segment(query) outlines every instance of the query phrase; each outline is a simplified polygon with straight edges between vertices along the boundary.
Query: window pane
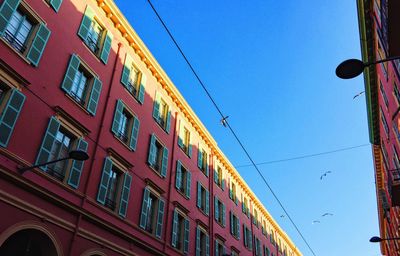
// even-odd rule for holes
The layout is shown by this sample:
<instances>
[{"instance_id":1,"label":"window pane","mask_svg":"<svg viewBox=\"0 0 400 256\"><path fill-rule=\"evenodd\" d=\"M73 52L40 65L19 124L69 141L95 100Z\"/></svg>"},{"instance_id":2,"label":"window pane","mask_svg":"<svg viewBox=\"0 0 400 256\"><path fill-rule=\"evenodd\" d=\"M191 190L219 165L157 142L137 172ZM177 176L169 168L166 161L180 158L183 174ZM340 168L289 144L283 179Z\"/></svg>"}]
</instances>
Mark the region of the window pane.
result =
<instances>
[{"instance_id":1,"label":"window pane","mask_svg":"<svg viewBox=\"0 0 400 256\"><path fill-rule=\"evenodd\" d=\"M52 148L50 154L49 161L51 161L68 157L70 149L71 143L71 137L61 130L59 130L56 135L56 137ZM52 175L56 178L60 180L63 180L65 176L66 168L68 164L68 161L60 161L55 163L48 166L48 173Z\"/></svg>"}]
</instances>

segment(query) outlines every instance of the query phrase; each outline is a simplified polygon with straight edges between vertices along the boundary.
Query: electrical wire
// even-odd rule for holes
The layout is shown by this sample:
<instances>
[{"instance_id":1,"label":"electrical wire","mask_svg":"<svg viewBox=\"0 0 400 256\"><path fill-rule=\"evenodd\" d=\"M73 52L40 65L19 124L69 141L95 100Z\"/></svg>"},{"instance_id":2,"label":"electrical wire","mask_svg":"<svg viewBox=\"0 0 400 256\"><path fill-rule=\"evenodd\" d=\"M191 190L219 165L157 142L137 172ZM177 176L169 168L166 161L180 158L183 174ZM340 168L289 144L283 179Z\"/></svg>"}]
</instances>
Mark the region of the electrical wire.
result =
<instances>
[{"instance_id":1,"label":"electrical wire","mask_svg":"<svg viewBox=\"0 0 400 256\"><path fill-rule=\"evenodd\" d=\"M313 250L291 217L282 203L257 166L239 138L227 120L225 120L226 128L227 126L252 164L276 200L300 236L314 256L317 256ZM153 11L156 15L166 31L188 65L192 72L195 76L205 92L222 118L225 118L221 110L211 95L193 67L179 45L162 19L153 5L150 0L147 0Z\"/></svg>"}]
</instances>

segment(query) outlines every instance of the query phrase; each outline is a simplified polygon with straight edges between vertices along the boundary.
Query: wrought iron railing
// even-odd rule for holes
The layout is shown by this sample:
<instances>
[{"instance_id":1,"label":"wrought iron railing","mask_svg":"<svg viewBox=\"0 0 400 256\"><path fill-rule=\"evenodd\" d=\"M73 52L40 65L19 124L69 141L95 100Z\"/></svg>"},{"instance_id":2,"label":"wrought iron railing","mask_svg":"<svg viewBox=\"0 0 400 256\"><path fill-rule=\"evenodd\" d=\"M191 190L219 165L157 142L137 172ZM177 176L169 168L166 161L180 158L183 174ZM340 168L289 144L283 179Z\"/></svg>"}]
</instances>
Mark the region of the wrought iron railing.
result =
<instances>
[{"instance_id":1,"label":"wrought iron railing","mask_svg":"<svg viewBox=\"0 0 400 256\"><path fill-rule=\"evenodd\" d=\"M12 34L10 31L6 30L4 33L3 37L11 46L17 50L22 53L26 50L26 46L24 43L17 39L16 35Z\"/></svg>"},{"instance_id":2,"label":"wrought iron railing","mask_svg":"<svg viewBox=\"0 0 400 256\"><path fill-rule=\"evenodd\" d=\"M81 96L80 96L74 92L71 91L69 94L75 101L81 105L85 105L85 102L83 97Z\"/></svg>"},{"instance_id":3,"label":"wrought iron railing","mask_svg":"<svg viewBox=\"0 0 400 256\"><path fill-rule=\"evenodd\" d=\"M124 142L128 142L129 137L128 136L125 132L126 131L118 131L116 135L118 138Z\"/></svg>"},{"instance_id":4,"label":"wrought iron railing","mask_svg":"<svg viewBox=\"0 0 400 256\"><path fill-rule=\"evenodd\" d=\"M127 87L127 88L131 93L131 95L132 93L135 97L137 93L137 87L135 86L136 85L131 82L133 81L129 81Z\"/></svg>"},{"instance_id":5,"label":"wrought iron railing","mask_svg":"<svg viewBox=\"0 0 400 256\"><path fill-rule=\"evenodd\" d=\"M85 42L90 49L95 53L97 54L99 49L98 41L95 41L92 37L88 36Z\"/></svg>"},{"instance_id":6,"label":"wrought iron railing","mask_svg":"<svg viewBox=\"0 0 400 256\"><path fill-rule=\"evenodd\" d=\"M108 198L106 198L105 201L104 205L108 208L114 211L116 207L116 203L115 201Z\"/></svg>"}]
</instances>

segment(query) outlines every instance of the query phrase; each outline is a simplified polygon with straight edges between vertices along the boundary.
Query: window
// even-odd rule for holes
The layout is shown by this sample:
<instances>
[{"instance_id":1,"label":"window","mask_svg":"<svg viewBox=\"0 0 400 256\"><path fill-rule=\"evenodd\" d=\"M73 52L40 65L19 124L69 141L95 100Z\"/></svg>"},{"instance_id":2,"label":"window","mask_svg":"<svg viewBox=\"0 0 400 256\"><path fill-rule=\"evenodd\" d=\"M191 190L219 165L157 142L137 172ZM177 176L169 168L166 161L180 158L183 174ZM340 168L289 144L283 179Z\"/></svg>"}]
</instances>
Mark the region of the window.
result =
<instances>
[{"instance_id":1,"label":"window","mask_svg":"<svg viewBox=\"0 0 400 256\"><path fill-rule=\"evenodd\" d=\"M270 251L268 247L264 245L264 256L270 256Z\"/></svg>"},{"instance_id":2,"label":"window","mask_svg":"<svg viewBox=\"0 0 400 256\"><path fill-rule=\"evenodd\" d=\"M189 219L183 214L175 208L173 216L173 221L172 236L171 243L172 247L173 247L184 253L187 253L189 248Z\"/></svg>"},{"instance_id":3,"label":"window","mask_svg":"<svg viewBox=\"0 0 400 256\"><path fill-rule=\"evenodd\" d=\"M230 213L230 232L236 239L240 239L240 221L238 217L234 214L231 211Z\"/></svg>"},{"instance_id":4,"label":"window","mask_svg":"<svg viewBox=\"0 0 400 256\"><path fill-rule=\"evenodd\" d=\"M208 234L204 229L199 226L197 226L196 231L196 256L209 256L209 238Z\"/></svg>"},{"instance_id":5,"label":"window","mask_svg":"<svg viewBox=\"0 0 400 256\"><path fill-rule=\"evenodd\" d=\"M387 122L383 111L381 107L380 109L380 113L383 126L387 137L389 137L389 127Z\"/></svg>"},{"instance_id":6,"label":"window","mask_svg":"<svg viewBox=\"0 0 400 256\"><path fill-rule=\"evenodd\" d=\"M165 178L167 174L168 158L168 150L158 139L154 134L151 135L150 144L148 158L148 163L153 170L154 170L164 178Z\"/></svg>"},{"instance_id":7,"label":"window","mask_svg":"<svg viewBox=\"0 0 400 256\"><path fill-rule=\"evenodd\" d=\"M88 111L91 115L95 115L101 91L102 84L98 77L94 73L90 71L86 64L83 63L77 55L73 54L70 59L64 78L62 82L61 87L73 100Z\"/></svg>"},{"instance_id":8,"label":"window","mask_svg":"<svg viewBox=\"0 0 400 256\"><path fill-rule=\"evenodd\" d=\"M267 234L266 225L266 221L264 220L262 220L262 234L265 235Z\"/></svg>"},{"instance_id":9,"label":"window","mask_svg":"<svg viewBox=\"0 0 400 256\"><path fill-rule=\"evenodd\" d=\"M4 41L27 59L32 65L37 66L43 53L51 32L32 10L22 1L4 0L0 7L0 34Z\"/></svg>"},{"instance_id":10,"label":"window","mask_svg":"<svg viewBox=\"0 0 400 256\"><path fill-rule=\"evenodd\" d=\"M225 180L223 178L223 171L221 167L219 165L215 164L214 173L214 180L215 184L224 190L225 184Z\"/></svg>"},{"instance_id":11,"label":"window","mask_svg":"<svg viewBox=\"0 0 400 256\"><path fill-rule=\"evenodd\" d=\"M157 92L156 96L156 100L154 102L153 113L153 117L158 124L162 127L162 129L169 133L170 128L170 124L171 112L165 100L161 98L161 94Z\"/></svg>"},{"instance_id":12,"label":"window","mask_svg":"<svg viewBox=\"0 0 400 256\"><path fill-rule=\"evenodd\" d=\"M259 225L258 216L258 212L255 208L254 210L253 221L253 223L258 229Z\"/></svg>"},{"instance_id":13,"label":"window","mask_svg":"<svg viewBox=\"0 0 400 256\"><path fill-rule=\"evenodd\" d=\"M209 191L199 182L197 182L197 207L202 210L202 212L206 214L207 215L209 215Z\"/></svg>"},{"instance_id":14,"label":"window","mask_svg":"<svg viewBox=\"0 0 400 256\"><path fill-rule=\"evenodd\" d=\"M22 94L18 89L10 87L1 81L0 82L0 147L7 147L20 113L22 109L25 99L25 95Z\"/></svg>"},{"instance_id":15,"label":"window","mask_svg":"<svg viewBox=\"0 0 400 256\"><path fill-rule=\"evenodd\" d=\"M111 45L113 36L110 32L105 30L99 23L96 19L93 9L88 6L87 7L83 17L78 33L78 34L91 51L105 64L107 64L108 59L111 48Z\"/></svg>"},{"instance_id":16,"label":"window","mask_svg":"<svg viewBox=\"0 0 400 256\"><path fill-rule=\"evenodd\" d=\"M235 202L236 205L238 205L238 201L237 192L236 185L235 183L231 181L230 183L230 187L229 196L232 201Z\"/></svg>"},{"instance_id":17,"label":"window","mask_svg":"<svg viewBox=\"0 0 400 256\"><path fill-rule=\"evenodd\" d=\"M226 252L224 244L221 240L217 239L215 239L215 254L213 255L217 256L221 256L225 255Z\"/></svg>"},{"instance_id":18,"label":"window","mask_svg":"<svg viewBox=\"0 0 400 256\"><path fill-rule=\"evenodd\" d=\"M394 90L393 92L396 100L397 104L400 105L400 94L397 84L394 82L393 86Z\"/></svg>"},{"instance_id":19,"label":"window","mask_svg":"<svg viewBox=\"0 0 400 256\"><path fill-rule=\"evenodd\" d=\"M260 241L256 236L255 238L255 256L262 256L261 245Z\"/></svg>"},{"instance_id":20,"label":"window","mask_svg":"<svg viewBox=\"0 0 400 256\"><path fill-rule=\"evenodd\" d=\"M118 211L118 214L122 217L126 217L127 212L130 193L130 189L132 178L130 174L126 171L127 170L123 171L124 167L115 160L108 157L104 161L102 174L98 192L97 201L113 211Z\"/></svg>"},{"instance_id":21,"label":"window","mask_svg":"<svg viewBox=\"0 0 400 256\"><path fill-rule=\"evenodd\" d=\"M192 153L192 146L190 143L191 139L191 135L189 130L184 126L181 124L178 137L178 146L182 149L184 153L190 157L191 157Z\"/></svg>"},{"instance_id":22,"label":"window","mask_svg":"<svg viewBox=\"0 0 400 256\"><path fill-rule=\"evenodd\" d=\"M199 145L198 149L198 166L203 173L204 173L208 178L209 174L208 155L206 151Z\"/></svg>"},{"instance_id":23,"label":"window","mask_svg":"<svg viewBox=\"0 0 400 256\"><path fill-rule=\"evenodd\" d=\"M381 80L379 80L380 86L380 92L384 101L386 107L390 106L389 105L389 102L384 88ZM395 88L394 90L396 90Z\"/></svg>"},{"instance_id":24,"label":"window","mask_svg":"<svg viewBox=\"0 0 400 256\"><path fill-rule=\"evenodd\" d=\"M66 128L67 125L61 124L60 120L54 117L51 117L44 136L35 164L39 164L66 157L71 150L78 150L87 151L88 143ZM78 188L81 174L83 169L84 163L83 161L68 160L70 161L62 161L44 166L39 167L44 171L55 178L60 181L65 182L74 188Z\"/></svg>"},{"instance_id":25,"label":"window","mask_svg":"<svg viewBox=\"0 0 400 256\"><path fill-rule=\"evenodd\" d=\"M242 194L242 212L246 214L249 219L250 217L250 211L248 198L246 197Z\"/></svg>"},{"instance_id":26,"label":"window","mask_svg":"<svg viewBox=\"0 0 400 256\"><path fill-rule=\"evenodd\" d=\"M224 227L225 227L226 223L226 219L225 214L226 210L225 206L222 202L217 196L214 196L214 217L217 223L218 223Z\"/></svg>"},{"instance_id":27,"label":"window","mask_svg":"<svg viewBox=\"0 0 400 256\"><path fill-rule=\"evenodd\" d=\"M121 100L117 100L116 109L115 107L114 117L112 125L112 131L115 136L122 142L129 147L132 151L136 150L138 136L140 124L138 118L134 115L132 113Z\"/></svg>"},{"instance_id":28,"label":"window","mask_svg":"<svg viewBox=\"0 0 400 256\"><path fill-rule=\"evenodd\" d=\"M190 198L191 182L191 174L189 170L183 166L181 162L178 159L177 163L176 172L176 177L175 186L177 190L183 194L186 198Z\"/></svg>"},{"instance_id":29,"label":"window","mask_svg":"<svg viewBox=\"0 0 400 256\"><path fill-rule=\"evenodd\" d=\"M244 245L247 249L252 250L252 234L250 229L245 225L243 225L244 235L244 239L243 237L244 243Z\"/></svg>"},{"instance_id":30,"label":"window","mask_svg":"<svg viewBox=\"0 0 400 256\"><path fill-rule=\"evenodd\" d=\"M162 200L160 196L148 187L147 186L144 190L142 205L140 220L140 227L143 229L159 238L161 238L163 222L164 210L164 204L165 206L164 200Z\"/></svg>"},{"instance_id":31,"label":"window","mask_svg":"<svg viewBox=\"0 0 400 256\"><path fill-rule=\"evenodd\" d=\"M121 82L129 92L129 93L133 95L136 100L141 104L145 103L144 102L145 88L146 80L147 80L145 75L134 65L132 57L128 54L127 53L125 60L124 66L121 78Z\"/></svg>"},{"instance_id":32,"label":"window","mask_svg":"<svg viewBox=\"0 0 400 256\"><path fill-rule=\"evenodd\" d=\"M61 6L62 2L62 0L46 0L55 11L58 12Z\"/></svg>"}]
</instances>

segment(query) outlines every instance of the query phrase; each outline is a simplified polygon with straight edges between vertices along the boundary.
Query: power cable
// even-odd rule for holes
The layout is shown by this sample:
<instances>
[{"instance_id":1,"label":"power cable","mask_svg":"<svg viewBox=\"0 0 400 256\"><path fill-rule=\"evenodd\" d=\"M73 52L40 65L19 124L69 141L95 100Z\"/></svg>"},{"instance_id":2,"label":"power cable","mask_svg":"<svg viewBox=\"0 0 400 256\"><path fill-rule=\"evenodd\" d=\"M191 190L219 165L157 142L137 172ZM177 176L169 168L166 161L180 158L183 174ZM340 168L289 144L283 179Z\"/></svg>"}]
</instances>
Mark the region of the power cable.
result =
<instances>
[{"instance_id":1,"label":"power cable","mask_svg":"<svg viewBox=\"0 0 400 256\"><path fill-rule=\"evenodd\" d=\"M292 224L307 246L314 256L316 255L311 247L289 214L267 181L257 166L239 138L227 120L225 118L225 123L228 128L231 132L250 161L274 197L281 207ZM210 94L202 81L194 69L186 56L183 52L175 39L162 19L153 5L150 0L147 0L153 11L156 15L173 42L178 49L184 59L202 87L218 112L221 116L223 120L225 117L213 98Z\"/></svg>"}]
</instances>

